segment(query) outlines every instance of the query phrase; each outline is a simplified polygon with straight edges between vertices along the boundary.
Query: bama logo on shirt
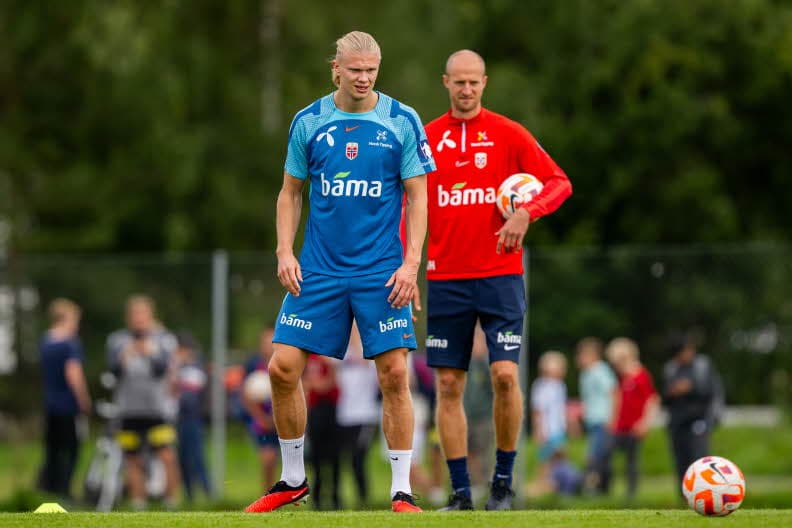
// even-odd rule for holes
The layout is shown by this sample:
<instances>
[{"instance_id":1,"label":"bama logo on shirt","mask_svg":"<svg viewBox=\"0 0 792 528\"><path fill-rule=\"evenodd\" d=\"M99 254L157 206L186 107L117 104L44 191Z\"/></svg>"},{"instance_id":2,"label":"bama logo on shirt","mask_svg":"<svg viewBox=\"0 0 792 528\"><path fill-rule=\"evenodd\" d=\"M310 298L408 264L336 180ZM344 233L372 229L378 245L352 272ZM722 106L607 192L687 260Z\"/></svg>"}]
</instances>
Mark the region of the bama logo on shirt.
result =
<instances>
[{"instance_id":1,"label":"bama logo on shirt","mask_svg":"<svg viewBox=\"0 0 792 528\"><path fill-rule=\"evenodd\" d=\"M468 182L460 182L455 184L448 190L444 189L442 185L438 185L437 191L438 207L488 204L492 204L496 203L496 189L492 187L482 188L466 188Z\"/></svg>"},{"instance_id":2,"label":"bama logo on shirt","mask_svg":"<svg viewBox=\"0 0 792 528\"><path fill-rule=\"evenodd\" d=\"M379 198L382 194L382 181L376 181L358 180L349 178L351 171L337 172L332 179L325 179L324 173L320 173L321 193L324 196L334 196L338 197L342 196Z\"/></svg>"}]
</instances>

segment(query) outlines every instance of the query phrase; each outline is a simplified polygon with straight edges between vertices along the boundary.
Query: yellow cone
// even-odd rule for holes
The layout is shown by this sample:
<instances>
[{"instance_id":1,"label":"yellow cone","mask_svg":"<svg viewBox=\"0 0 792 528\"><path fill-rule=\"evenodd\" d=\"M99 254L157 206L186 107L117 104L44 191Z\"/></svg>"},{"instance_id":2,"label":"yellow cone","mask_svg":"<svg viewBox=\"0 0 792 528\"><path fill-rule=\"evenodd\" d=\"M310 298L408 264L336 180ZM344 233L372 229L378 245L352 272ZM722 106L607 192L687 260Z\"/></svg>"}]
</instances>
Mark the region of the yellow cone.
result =
<instances>
[{"instance_id":1,"label":"yellow cone","mask_svg":"<svg viewBox=\"0 0 792 528\"><path fill-rule=\"evenodd\" d=\"M33 513L68 513L65 509L57 503L42 503Z\"/></svg>"}]
</instances>

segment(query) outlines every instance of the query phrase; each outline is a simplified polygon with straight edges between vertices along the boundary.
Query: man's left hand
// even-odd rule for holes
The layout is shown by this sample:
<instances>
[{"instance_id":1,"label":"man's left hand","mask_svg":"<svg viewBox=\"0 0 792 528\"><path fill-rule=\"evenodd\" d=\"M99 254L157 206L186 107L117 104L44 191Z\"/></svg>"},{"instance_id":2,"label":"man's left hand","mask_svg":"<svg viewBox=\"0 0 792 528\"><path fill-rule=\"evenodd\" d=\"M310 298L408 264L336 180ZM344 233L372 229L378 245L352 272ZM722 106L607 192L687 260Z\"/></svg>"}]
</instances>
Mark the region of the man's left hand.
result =
<instances>
[{"instance_id":1,"label":"man's left hand","mask_svg":"<svg viewBox=\"0 0 792 528\"><path fill-rule=\"evenodd\" d=\"M524 208L520 208L511 215L500 230L495 233L498 237L496 251L499 255L502 252L517 252L521 250L524 237L528 229L531 219L530 215Z\"/></svg>"},{"instance_id":2,"label":"man's left hand","mask_svg":"<svg viewBox=\"0 0 792 528\"><path fill-rule=\"evenodd\" d=\"M402 308L408 305L412 301L416 301L416 309L420 311L420 298L417 284L418 268L418 264L409 264L405 262L393 273L385 285L387 287L393 286L392 290L388 297L388 300L393 308Z\"/></svg>"}]
</instances>

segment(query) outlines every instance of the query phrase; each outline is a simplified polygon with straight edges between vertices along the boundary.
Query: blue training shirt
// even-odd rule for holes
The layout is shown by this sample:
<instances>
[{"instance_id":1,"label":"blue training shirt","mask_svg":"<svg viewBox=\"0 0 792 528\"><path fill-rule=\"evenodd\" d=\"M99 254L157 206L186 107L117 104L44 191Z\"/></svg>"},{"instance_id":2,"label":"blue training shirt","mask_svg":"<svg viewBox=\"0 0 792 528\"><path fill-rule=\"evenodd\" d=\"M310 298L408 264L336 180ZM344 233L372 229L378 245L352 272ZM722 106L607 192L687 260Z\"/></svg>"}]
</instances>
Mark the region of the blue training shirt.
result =
<instances>
[{"instance_id":1,"label":"blue training shirt","mask_svg":"<svg viewBox=\"0 0 792 528\"><path fill-rule=\"evenodd\" d=\"M40 354L40 365L43 382L45 411L49 414L64 416L73 416L79 414L79 407L76 396L68 384L65 373L65 366L68 360L76 360L83 364L83 351L81 343L77 337L60 340L53 339L47 332L41 339L39 346Z\"/></svg>"},{"instance_id":2,"label":"blue training shirt","mask_svg":"<svg viewBox=\"0 0 792 528\"><path fill-rule=\"evenodd\" d=\"M351 276L372 274L398 268L403 262L402 246L399 236L403 190L402 180L418 176L435 170L430 148L419 117L413 109L378 91L378 102L372 111L361 113L343 112L336 107L332 94L323 97L296 114L290 129L285 171L296 178L310 180L309 202L310 208L300 260L301 266L304 270L332 276Z\"/></svg>"}]
</instances>

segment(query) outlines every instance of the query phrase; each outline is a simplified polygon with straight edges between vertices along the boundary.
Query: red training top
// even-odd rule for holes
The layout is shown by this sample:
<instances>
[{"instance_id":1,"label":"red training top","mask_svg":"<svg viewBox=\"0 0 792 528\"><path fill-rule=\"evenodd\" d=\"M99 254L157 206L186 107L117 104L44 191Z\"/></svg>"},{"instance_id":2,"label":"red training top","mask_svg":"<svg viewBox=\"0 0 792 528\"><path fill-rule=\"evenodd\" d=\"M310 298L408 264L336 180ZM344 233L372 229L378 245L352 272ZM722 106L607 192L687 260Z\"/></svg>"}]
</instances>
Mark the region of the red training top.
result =
<instances>
[{"instance_id":1,"label":"red training top","mask_svg":"<svg viewBox=\"0 0 792 528\"><path fill-rule=\"evenodd\" d=\"M333 405L337 405L340 395L340 391L334 379L334 374L332 370L332 366L327 359L315 354L310 354L307 361L304 373L304 382L308 387L306 399L308 410L321 403L329 403Z\"/></svg>"},{"instance_id":2,"label":"red training top","mask_svg":"<svg viewBox=\"0 0 792 528\"><path fill-rule=\"evenodd\" d=\"M572 192L572 186L566 175L523 126L501 115L483 108L478 115L468 120L453 118L450 111L427 125L426 132L435 157L437 171L428 174L428 244L427 279L432 280L466 279L523 273L521 251L496 254L497 238L495 234L505 222L495 203L495 195L502 181L512 174L522 172L533 174L544 183L543 191L523 206L534 221L555 211Z\"/></svg>"},{"instance_id":3,"label":"red training top","mask_svg":"<svg viewBox=\"0 0 792 528\"><path fill-rule=\"evenodd\" d=\"M639 422L645 411L646 404L650 397L657 394L650 374L643 366L639 370L632 374L621 376L619 382L620 404L616 419L614 432L619 433L630 433L635 425Z\"/></svg>"}]
</instances>

